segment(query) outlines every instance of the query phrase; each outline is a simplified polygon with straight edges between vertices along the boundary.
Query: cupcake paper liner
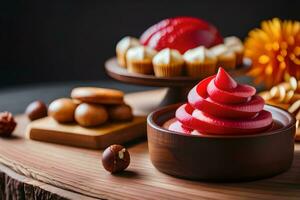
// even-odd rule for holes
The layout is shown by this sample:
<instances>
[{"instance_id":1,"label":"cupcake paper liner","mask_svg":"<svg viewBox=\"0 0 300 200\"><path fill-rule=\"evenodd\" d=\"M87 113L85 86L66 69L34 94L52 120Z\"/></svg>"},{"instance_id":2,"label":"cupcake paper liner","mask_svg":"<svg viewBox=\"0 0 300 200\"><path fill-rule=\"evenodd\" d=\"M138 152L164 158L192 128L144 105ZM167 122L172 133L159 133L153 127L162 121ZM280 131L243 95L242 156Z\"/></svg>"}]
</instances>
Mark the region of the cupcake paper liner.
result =
<instances>
[{"instance_id":1,"label":"cupcake paper liner","mask_svg":"<svg viewBox=\"0 0 300 200\"><path fill-rule=\"evenodd\" d=\"M166 65L154 65L154 70L155 76L160 77L172 77L181 76L182 74L183 65L181 62L180 64Z\"/></svg>"},{"instance_id":2,"label":"cupcake paper liner","mask_svg":"<svg viewBox=\"0 0 300 200\"><path fill-rule=\"evenodd\" d=\"M243 58L244 52L235 52L236 56L236 64L237 66L242 64L243 62Z\"/></svg>"},{"instance_id":3,"label":"cupcake paper liner","mask_svg":"<svg viewBox=\"0 0 300 200\"><path fill-rule=\"evenodd\" d=\"M120 66L126 68L126 54L121 52L116 51L118 52L116 52L117 56L117 59Z\"/></svg>"},{"instance_id":4,"label":"cupcake paper liner","mask_svg":"<svg viewBox=\"0 0 300 200\"><path fill-rule=\"evenodd\" d=\"M151 61L127 61L127 68L129 72L143 74L153 74L153 66Z\"/></svg>"},{"instance_id":5,"label":"cupcake paper liner","mask_svg":"<svg viewBox=\"0 0 300 200\"><path fill-rule=\"evenodd\" d=\"M216 72L216 63L186 63L186 72L187 76L201 78L205 78L209 76L214 75Z\"/></svg>"},{"instance_id":6,"label":"cupcake paper liner","mask_svg":"<svg viewBox=\"0 0 300 200\"><path fill-rule=\"evenodd\" d=\"M219 58L217 64L217 66L221 66L222 67L226 70L228 70L235 69L236 65L236 59L234 58Z\"/></svg>"}]
</instances>

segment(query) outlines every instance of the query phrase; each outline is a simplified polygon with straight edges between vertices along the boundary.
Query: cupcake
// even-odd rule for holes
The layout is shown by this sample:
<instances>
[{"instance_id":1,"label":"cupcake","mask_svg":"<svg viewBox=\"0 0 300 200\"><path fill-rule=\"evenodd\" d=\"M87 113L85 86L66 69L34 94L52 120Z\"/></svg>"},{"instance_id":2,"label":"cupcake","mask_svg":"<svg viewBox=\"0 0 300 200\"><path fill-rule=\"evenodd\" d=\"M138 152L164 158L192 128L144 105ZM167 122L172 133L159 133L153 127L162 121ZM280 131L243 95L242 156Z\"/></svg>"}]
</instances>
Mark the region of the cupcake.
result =
<instances>
[{"instance_id":1,"label":"cupcake","mask_svg":"<svg viewBox=\"0 0 300 200\"><path fill-rule=\"evenodd\" d=\"M242 42L238 37L234 36L228 36L230 37L226 37L225 36L224 41L225 46L229 47L232 46L240 45L243 46L243 43Z\"/></svg>"},{"instance_id":2,"label":"cupcake","mask_svg":"<svg viewBox=\"0 0 300 200\"><path fill-rule=\"evenodd\" d=\"M236 56L236 66L239 66L243 64L244 48L243 46L237 45L236 46L232 46L231 49L235 54Z\"/></svg>"},{"instance_id":3,"label":"cupcake","mask_svg":"<svg viewBox=\"0 0 300 200\"><path fill-rule=\"evenodd\" d=\"M234 36L232 36L224 38L224 43L226 47L227 47L236 54L236 64L237 66L242 64L243 62L244 51L244 47L242 42L239 38Z\"/></svg>"},{"instance_id":4,"label":"cupcake","mask_svg":"<svg viewBox=\"0 0 300 200\"><path fill-rule=\"evenodd\" d=\"M210 51L216 56L218 60L217 62L217 66L221 66L226 69L228 70L233 69L236 67L236 56L235 52L234 52L227 47L223 44L219 44L211 48Z\"/></svg>"},{"instance_id":5,"label":"cupcake","mask_svg":"<svg viewBox=\"0 0 300 200\"><path fill-rule=\"evenodd\" d=\"M211 52L203 46L202 46L186 51L184 55L183 56L185 62L187 75L193 77L204 78L208 76L213 75L216 71L217 57Z\"/></svg>"},{"instance_id":6,"label":"cupcake","mask_svg":"<svg viewBox=\"0 0 300 200\"><path fill-rule=\"evenodd\" d=\"M184 60L182 56L179 52L179 51L172 49L166 48L162 50L153 58L153 63L155 76L160 77L172 77L181 76L184 64Z\"/></svg>"},{"instance_id":7,"label":"cupcake","mask_svg":"<svg viewBox=\"0 0 300 200\"><path fill-rule=\"evenodd\" d=\"M129 49L133 47L140 46L140 43L138 39L128 36L126 36L117 43L116 50L117 58L119 65L126 68L126 54L128 50Z\"/></svg>"},{"instance_id":8,"label":"cupcake","mask_svg":"<svg viewBox=\"0 0 300 200\"><path fill-rule=\"evenodd\" d=\"M152 60L154 56L155 56L157 52L151 48L150 47L142 46L139 46L131 48L127 51L126 56L127 68L129 72L144 74L153 74L153 67Z\"/></svg>"}]
</instances>

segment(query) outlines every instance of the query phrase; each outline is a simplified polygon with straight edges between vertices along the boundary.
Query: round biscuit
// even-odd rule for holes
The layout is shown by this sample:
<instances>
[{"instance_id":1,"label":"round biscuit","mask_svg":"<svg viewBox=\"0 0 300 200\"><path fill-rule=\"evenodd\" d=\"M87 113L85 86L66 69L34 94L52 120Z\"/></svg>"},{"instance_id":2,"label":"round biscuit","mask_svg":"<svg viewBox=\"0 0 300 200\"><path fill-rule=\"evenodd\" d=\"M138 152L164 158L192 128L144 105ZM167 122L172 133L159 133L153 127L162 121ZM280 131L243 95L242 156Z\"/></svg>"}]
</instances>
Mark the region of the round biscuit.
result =
<instances>
[{"instance_id":1,"label":"round biscuit","mask_svg":"<svg viewBox=\"0 0 300 200\"><path fill-rule=\"evenodd\" d=\"M124 102L123 97L124 99L124 94L123 92L119 90L103 88L91 87L77 87L79 88L74 88L71 93L71 97L74 99L84 102L89 103L108 104L123 104Z\"/></svg>"}]
</instances>

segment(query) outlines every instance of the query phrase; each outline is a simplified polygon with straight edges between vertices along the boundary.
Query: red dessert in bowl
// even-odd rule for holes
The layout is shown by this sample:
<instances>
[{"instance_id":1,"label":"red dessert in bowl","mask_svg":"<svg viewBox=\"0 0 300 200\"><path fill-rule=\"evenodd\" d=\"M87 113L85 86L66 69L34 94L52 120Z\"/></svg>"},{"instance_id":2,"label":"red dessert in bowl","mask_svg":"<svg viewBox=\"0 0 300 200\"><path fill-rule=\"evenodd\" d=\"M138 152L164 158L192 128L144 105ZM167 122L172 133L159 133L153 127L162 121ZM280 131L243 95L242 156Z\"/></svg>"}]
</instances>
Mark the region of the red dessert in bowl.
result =
<instances>
[{"instance_id":1,"label":"red dessert in bowl","mask_svg":"<svg viewBox=\"0 0 300 200\"><path fill-rule=\"evenodd\" d=\"M184 178L214 181L235 181L250 180L274 175L289 169L293 160L294 148L295 122L294 117L282 109L265 104L263 99L255 94L256 90L252 86L239 84L228 75L221 67L216 75L206 78L194 87L188 94L187 103L178 105L172 105L155 111L148 116L148 142L151 161L157 169L168 174Z\"/></svg>"},{"instance_id":2,"label":"red dessert in bowl","mask_svg":"<svg viewBox=\"0 0 300 200\"><path fill-rule=\"evenodd\" d=\"M189 133L194 133L196 132L204 134L236 135L251 134L256 134L269 128L272 126L272 116L270 112L263 110L264 104L264 100L259 96L254 94L257 92L253 86L239 84L229 76L225 70L220 67L217 75L206 78L193 88L188 95L188 103L184 104L177 109L176 114L177 121L173 122L180 125L171 125L168 130L179 131L183 128L189 130Z\"/></svg>"}]
</instances>

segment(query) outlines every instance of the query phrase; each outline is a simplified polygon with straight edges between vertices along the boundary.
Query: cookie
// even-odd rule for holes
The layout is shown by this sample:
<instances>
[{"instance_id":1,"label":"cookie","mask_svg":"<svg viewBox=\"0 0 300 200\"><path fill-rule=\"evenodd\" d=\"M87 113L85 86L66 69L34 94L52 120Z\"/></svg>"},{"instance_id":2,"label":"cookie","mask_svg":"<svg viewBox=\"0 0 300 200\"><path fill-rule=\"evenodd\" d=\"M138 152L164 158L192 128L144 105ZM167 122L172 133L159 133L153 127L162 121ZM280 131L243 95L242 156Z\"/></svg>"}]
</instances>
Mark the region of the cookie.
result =
<instances>
[{"instance_id":1,"label":"cookie","mask_svg":"<svg viewBox=\"0 0 300 200\"><path fill-rule=\"evenodd\" d=\"M108 114L104 106L94 104L82 103L76 108L75 113L75 119L78 124L82 126L87 127L97 126L102 124L106 122L108 118Z\"/></svg>"},{"instance_id":2,"label":"cookie","mask_svg":"<svg viewBox=\"0 0 300 200\"><path fill-rule=\"evenodd\" d=\"M108 114L110 119L114 121L129 121L133 119L133 115L131 107L125 104L121 105L110 106L108 109Z\"/></svg>"},{"instance_id":3,"label":"cookie","mask_svg":"<svg viewBox=\"0 0 300 200\"><path fill-rule=\"evenodd\" d=\"M118 90L101 88L91 87L77 87L79 88L74 88L71 93L71 97L82 102L90 103L107 104L123 104L124 93L123 92Z\"/></svg>"},{"instance_id":4,"label":"cookie","mask_svg":"<svg viewBox=\"0 0 300 200\"><path fill-rule=\"evenodd\" d=\"M53 101L49 106L48 111L48 115L55 119L57 122L62 123L66 123L73 122L74 120L74 113L77 106L77 105L72 99L66 98L61 98Z\"/></svg>"}]
</instances>

